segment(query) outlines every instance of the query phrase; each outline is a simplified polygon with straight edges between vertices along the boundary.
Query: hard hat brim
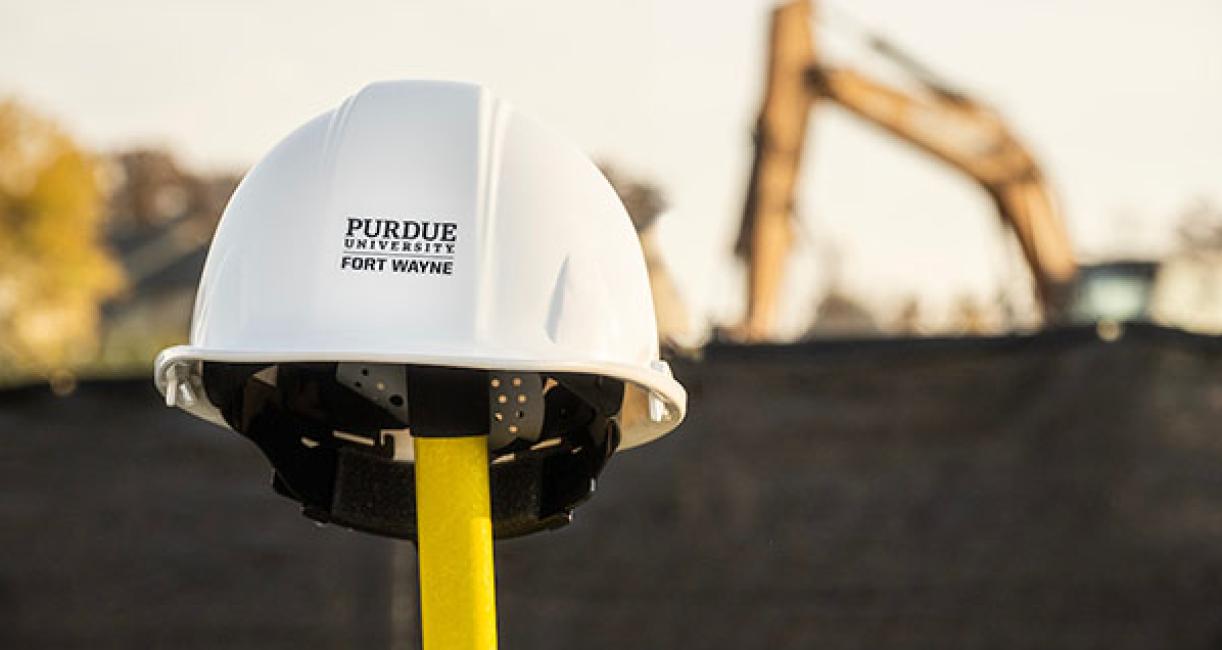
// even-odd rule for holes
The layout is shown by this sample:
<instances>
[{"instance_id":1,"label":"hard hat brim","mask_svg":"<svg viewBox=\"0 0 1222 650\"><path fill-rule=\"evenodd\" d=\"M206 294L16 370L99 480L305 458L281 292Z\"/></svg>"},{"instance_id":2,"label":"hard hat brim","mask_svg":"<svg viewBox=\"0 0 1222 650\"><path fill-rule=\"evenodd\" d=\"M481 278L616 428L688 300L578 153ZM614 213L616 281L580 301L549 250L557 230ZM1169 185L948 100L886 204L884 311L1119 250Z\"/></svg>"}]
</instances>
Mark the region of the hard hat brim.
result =
<instances>
[{"instance_id":1,"label":"hard hat brim","mask_svg":"<svg viewBox=\"0 0 1222 650\"><path fill-rule=\"evenodd\" d=\"M677 427L686 415L687 391L674 379L665 363L657 364L656 369L609 362L516 359L493 355L468 354L464 355L330 351L323 353L304 351L279 351L219 350L187 345L166 348L157 357L154 364L154 382L163 397L170 382L170 368L186 365L197 387L200 362L250 363L337 362L395 363L507 371L580 373L604 376L624 381L627 386L638 389L635 397L628 391L621 423L622 437L619 449L627 449L653 441ZM220 413L200 389L196 398L189 403L179 403L180 407L198 417L229 428ZM660 409L651 408L651 402L661 405Z\"/></svg>"}]
</instances>

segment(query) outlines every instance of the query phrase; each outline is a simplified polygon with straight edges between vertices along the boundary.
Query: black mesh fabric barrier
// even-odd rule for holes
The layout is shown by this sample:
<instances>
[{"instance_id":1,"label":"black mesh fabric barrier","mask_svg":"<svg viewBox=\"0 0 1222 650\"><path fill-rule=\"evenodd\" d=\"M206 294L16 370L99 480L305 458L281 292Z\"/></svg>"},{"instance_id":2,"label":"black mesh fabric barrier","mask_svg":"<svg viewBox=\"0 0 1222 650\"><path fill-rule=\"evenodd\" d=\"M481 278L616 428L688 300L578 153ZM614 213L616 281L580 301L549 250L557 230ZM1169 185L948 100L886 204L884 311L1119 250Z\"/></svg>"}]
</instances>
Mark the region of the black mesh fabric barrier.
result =
<instances>
[{"instance_id":1,"label":"black mesh fabric barrier","mask_svg":"<svg viewBox=\"0 0 1222 650\"><path fill-rule=\"evenodd\" d=\"M318 526L298 514L297 505L272 493L269 470L251 442L165 406L148 380L82 385L73 396L61 400L40 389L0 394L0 649L191 648L377 648L389 645L388 604L392 598L390 541Z\"/></svg>"},{"instance_id":2,"label":"black mesh fabric barrier","mask_svg":"<svg viewBox=\"0 0 1222 650\"><path fill-rule=\"evenodd\" d=\"M700 361L675 362L676 373L691 391L691 418L672 437L612 458L596 494L567 529L497 544L502 648L1218 648L1222 636L1222 342L1146 326L1129 326L1122 340L1106 344L1087 329L994 339L833 342L771 347L710 346ZM0 395L0 648L168 647L286 648L411 647L411 547L310 523L267 487L268 472L250 443L162 406L146 381L85 385L68 399L29 389Z\"/></svg>"},{"instance_id":3,"label":"black mesh fabric barrier","mask_svg":"<svg viewBox=\"0 0 1222 650\"><path fill-rule=\"evenodd\" d=\"M512 647L655 648L1219 648L1222 644L1222 351L1220 342L1147 327L1130 327L1124 339L1106 344L1084 329L1007 339L814 344L766 348L711 347L702 362L676 363L676 373L691 391L691 419L670 438L612 459L599 492L567 532L505 544L500 552L501 622Z\"/></svg>"}]
</instances>

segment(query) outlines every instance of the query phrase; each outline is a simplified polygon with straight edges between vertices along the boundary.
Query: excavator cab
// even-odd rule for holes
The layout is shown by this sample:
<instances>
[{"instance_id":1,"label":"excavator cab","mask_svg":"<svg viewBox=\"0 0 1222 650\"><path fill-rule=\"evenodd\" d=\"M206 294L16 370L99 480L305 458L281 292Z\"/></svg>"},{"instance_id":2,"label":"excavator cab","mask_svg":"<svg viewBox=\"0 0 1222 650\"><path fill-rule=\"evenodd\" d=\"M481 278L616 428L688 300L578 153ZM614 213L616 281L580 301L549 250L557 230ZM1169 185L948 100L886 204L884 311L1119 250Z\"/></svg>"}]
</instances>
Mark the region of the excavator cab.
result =
<instances>
[{"instance_id":1,"label":"excavator cab","mask_svg":"<svg viewBox=\"0 0 1222 650\"><path fill-rule=\"evenodd\" d=\"M1159 266L1158 262L1145 260L1119 260L1079 266L1069 313L1069 320L1074 323L1145 321L1150 319L1151 305Z\"/></svg>"}]
</instances>

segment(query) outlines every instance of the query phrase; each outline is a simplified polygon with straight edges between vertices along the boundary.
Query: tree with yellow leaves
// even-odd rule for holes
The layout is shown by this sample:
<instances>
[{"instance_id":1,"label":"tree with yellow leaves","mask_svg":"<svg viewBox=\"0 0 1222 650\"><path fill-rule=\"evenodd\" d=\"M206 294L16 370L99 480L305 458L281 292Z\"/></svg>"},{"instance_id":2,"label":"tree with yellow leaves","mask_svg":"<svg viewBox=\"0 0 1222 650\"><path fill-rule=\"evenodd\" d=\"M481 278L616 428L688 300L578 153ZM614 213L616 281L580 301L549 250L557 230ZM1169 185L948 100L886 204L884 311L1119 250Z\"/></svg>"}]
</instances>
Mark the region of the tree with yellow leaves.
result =
<instances>
[{"instance_id":1,"label":"tree with yellow leaves","mask_svg":"<svg viewBox=\"0 0 1222 650\"><path fill-rule=\"evenodd\" d=\"M5 375L26 374L53 375L86 359L96 350L101 302L123 289L123 272L104 247L101 234L104 200L98 163L81 149L51 121L36 114L14 101L0 101L0 369Z\"/></svg>"}]
</instances>

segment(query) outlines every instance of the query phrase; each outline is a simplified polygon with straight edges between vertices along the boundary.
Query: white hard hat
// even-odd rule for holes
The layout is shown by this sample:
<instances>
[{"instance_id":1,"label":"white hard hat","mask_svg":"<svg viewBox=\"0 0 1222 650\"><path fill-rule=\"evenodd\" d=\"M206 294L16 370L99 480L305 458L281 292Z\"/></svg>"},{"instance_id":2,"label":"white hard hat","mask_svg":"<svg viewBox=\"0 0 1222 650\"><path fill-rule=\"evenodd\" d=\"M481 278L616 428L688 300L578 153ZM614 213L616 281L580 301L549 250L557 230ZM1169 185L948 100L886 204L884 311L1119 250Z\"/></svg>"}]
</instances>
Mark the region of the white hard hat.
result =
<instances>
[{"instance_id":1,"label":"white hard hat","mask_svg":"<svg viewBox=\"0 0 1222 650\"><path fill-rule=\"evenodd\" d=\"M615 400L603 413L618 431L605 453L646 443L672 430L684 417L686 394L659 356L655 319L642 252L628 216L608 182L579 150L476 85L445 82L377 82L291 133L246 175L228 205L213 240L196 299L189 344L165 349L155 361L155 383L168 402L203 418L240 430L253 416L224 402L241 402L255 379L280 388L276 403L288 409L287 385L307 386L317 397L319 376L395 416L406 431L412 386L401 368L459 368L486 371L493 384L541 392L559 383L588 402ZM541 411L515 412L526 419L517 427L512 409L492 424L494 445L521 455L540 439ZM410 461L410 446L400 440L393 460ZM590 380L619 387L597 395ZM526 399L526 393L499 395L499 399ZM271 459L267 441L255 440ZM321 506L292 493L310 508Z\"/></svg>"}]
</instances>

